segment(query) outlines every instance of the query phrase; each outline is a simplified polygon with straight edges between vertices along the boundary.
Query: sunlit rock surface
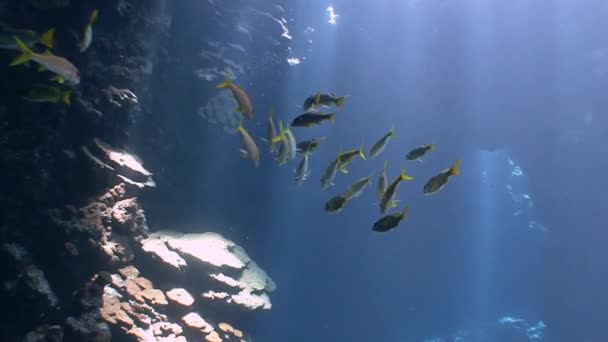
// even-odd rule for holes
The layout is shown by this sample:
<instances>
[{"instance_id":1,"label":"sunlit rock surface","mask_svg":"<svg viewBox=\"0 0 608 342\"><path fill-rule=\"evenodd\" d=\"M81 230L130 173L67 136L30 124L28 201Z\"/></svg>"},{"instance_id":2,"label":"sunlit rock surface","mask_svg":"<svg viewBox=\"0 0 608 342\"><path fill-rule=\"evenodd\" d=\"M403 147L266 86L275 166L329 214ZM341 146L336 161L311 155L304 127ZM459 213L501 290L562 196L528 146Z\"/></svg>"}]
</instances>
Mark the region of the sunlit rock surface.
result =
<instances>
[{"instance_id":1,"label":"sunlit rock surface","mask_svg":"<svg viewBox=\"0 0 608 342\"><path fill-rule=\"evenodd\" d=\"M270 309L272 305L268 293L275 290L276 286L271 277L251 259L242 247L216 233L184 234L174 232L164 231L152 234L146 239L142 240L142 249L163 262L171 269L176 271L195 272L205 269L206 278L215 280L216 286L209 288L196 288L190 289L192 293L199 293L203 299L239 307L249 310L264 309Z\"/></svg>"}]
</instances>

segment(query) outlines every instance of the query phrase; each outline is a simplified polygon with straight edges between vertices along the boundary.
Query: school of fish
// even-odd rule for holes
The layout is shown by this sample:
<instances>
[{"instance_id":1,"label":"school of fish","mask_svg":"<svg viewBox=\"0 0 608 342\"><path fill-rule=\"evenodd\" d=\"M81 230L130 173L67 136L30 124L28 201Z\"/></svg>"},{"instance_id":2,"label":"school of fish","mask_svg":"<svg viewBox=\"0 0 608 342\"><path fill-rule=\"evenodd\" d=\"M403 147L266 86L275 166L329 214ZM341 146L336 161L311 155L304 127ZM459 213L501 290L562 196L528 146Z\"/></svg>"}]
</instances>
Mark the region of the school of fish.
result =
<instances>
[{"instance_id":1,"label":"school of fish","mask_svg":"<svg viewBox=\"0 0 608 342\"><path fill-rule=\"evenodd\" d=\"M311 172L309 162L310 155L324 142L325 137L315 138L298 142L290 128L283 126L283 121L279 119L279 129L277 133L274 121L274 109L270 109L268 118L267 135L263 140L267 143L269 152L280 166L294 159L297 153L302 154L302 158L294 170L294 181L300 186L307 180ZM387 161L385 161L378 177L376 190L379 201L379 211L383 216L372 225L372 231L383 233L396 229L409 215L409 206L405 206L401 212L387 213L397 206L398 200L396 199L399 186L403 181L413 181L413 177L407 174L405 165L398 176L389 183L387 177ZM303 107L305 111L293 118L290 127L309 128L321 124L325 121L329 121L333 124L336 120L336 113L344 104L346 96L338 96L333 93L326 94L318 93L305 98ZM322 190L329 188L339 173L349 174L348 166L357 159L368 160L361 145L358 149L340 150L322 174L320 181ZM373 173L354 182L342 193L331 197L325 204L324 208L327 213L334 214L340 213L349 201L361 196L365 189L372 184ZM244 118L252 119L253 113L252 101L244 89L234 83L226 72L226 80L216 87L223 89L229 89L238 105L235 110L241 113ZM423 187L423 193L428 195L437 193L443 189L451 177L459 175L460 161L456 160L452 165L430 178ZM252 160L255 167L260 166L260 154L259 149L250 134L243 128L242 119L238 129L242 137L242 154ZM368 155L372 161L384 152L389 142L395 135L394 125L372 145ZM405 154L405 162L421 161L429 152L436 150L434 144L425 144L414 148ZM324 114L323 107L335 107L336 112ZM281 143L277 151L275 144Z\"/></svg>"}]
</instances>

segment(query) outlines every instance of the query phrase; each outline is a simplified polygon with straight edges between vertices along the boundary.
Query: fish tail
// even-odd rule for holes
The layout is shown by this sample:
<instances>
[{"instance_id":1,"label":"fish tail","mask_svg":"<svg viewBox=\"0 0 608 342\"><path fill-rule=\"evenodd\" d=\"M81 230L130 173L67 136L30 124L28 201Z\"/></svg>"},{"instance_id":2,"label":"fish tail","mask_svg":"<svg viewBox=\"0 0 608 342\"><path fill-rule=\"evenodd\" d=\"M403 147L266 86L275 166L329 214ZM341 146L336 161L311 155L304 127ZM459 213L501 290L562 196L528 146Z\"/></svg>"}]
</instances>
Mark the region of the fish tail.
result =
<instances>
[{"instance_id":1,"label":"fish tail","mask_svg":"<svg viewBox=\"0 0 608 342\"><path fill-rule=\"evenodd\" d=\"M272 120L273 119L275 110L274 107L270 107L269 114L269 120Z\"/></svg>"},{"instance_id":2,"label":"fish tail","mask_svg":"<svg viewBox=\"0 0 608 342\"><path fill-rule=\"evenodd\" d=\"M336 101L336 106L339 108L343 106L341 105L343 105L346 98L345 96L341 96L343 97L339 97Z\"/></svg>"},{"instance_id":3,"label":"fish tail","mask_svg":"<svg viewBox=\"0 0 608 342\"><path fill-rule=\"evenodd\" d=\"M400 216L400 220L405 220L408 214L409 210L409 206L406 206L402 212L401 212Z\"/></svg>"},{"instance_id":4,"label":"fish tail","mask_svg":"<svg viewBox=\"0 0 608 342\"><path fill-rule=\"evenodd\" d=\"M404 166L401 172L400 179L403 181L407 181L415 179L413 177L406 174L406 170L405 166Z\"/></svg>"},{"instance_id":5,"label":"fish tail","mask_svg":"<svg viewBox=\"0 0 608 342\"><path fill-rule=\"evenodd\" d=\"M388 161L389 160L385 160L384 163L383 170L386 170L387 169Z\"/></svg>"},{"instance_id":6,"label":"fish tail","mask_svg":"<svg viewBox=\"0 0 608 342\"><path fill-rule=\"evenodd\" d=\"M72 91L71 90L67 90L69 91L64 92L61 99L63 102L69 106L71 105L71 95Z\"/></svg>"},{"instance_id":7,"label":"fish tail","mask_svg":"<svg viewBox=\"0 0 608 342\"><path fill-rule=\"evenodd\" d=\"M225 80L224 82L217 85L217 88L220 89L230 88L230 87L232 84L228 71L226 71L225 74Z\"/></svg>"},{"instance_id":8,"label":"fish tail","mask_svg":"<svg viewBox=\"0 0 608 342\"><path fill-rule=\"evenodd\" d=\"M51 28L46 32L42 35L39 41L41 44L50 49L53 48L54 44L54 33L55 29Z\"/></svg>"},{"instance_id":9,"label":"fish tail","mask_svg":"<svg viewBox=\"0 0 608 342\"><path fill-rule=\"evenodd\" d=\"M22 54L11 62L10 66L14 66L26 63L28 61L32 58L34 54L19 38L15 37L13 37L15 40L19 49L22 53Z\"/></svg>"},{"instance_id":10,"label":"fish tail","mask_svg":"<svg viewBox=\"0 0 608 342\"><path fill-rule=\"evenodd\" d=\"M456 160L453 165L451 169L451 174L455 176L458 176L460 172L459 171L460 164L460 160Z\"/></svg>"},{"instance_id":11,"label":"fish tail","mask_svg":"<svg viewBox=\"0 0 608 342\"><path fill-rule=\"evenodd\" d=\"M389 136L391 137L395 137L395 128L394 123L391 127L391 128L389 132Z\"/></svg>"},{"instance_id":12,"label":"fish tail","mask_svg":"<svg viewBox=\"0 0 608 342\"><path fill-rule=\"evenodd\" d=\"M435 149L435 145L433 144L429 144L429 151L434 151Z\"/></svg>"},{"instance_id":13,"label":"fish tail","mask_svg":"<svg viewBox=\"0 0 608 342\"><path fill-rule=\"evenodd\" d=\"M365 160L366 160L366 158L363 150L363 146L361 146L359 150L359 154L362 159Z\"/></svg>"},{"instance_id":14,"label":"fish tail","mask_svg":"<svg viewBox=\"0 0 608 342\"><path fill-rule=\"evenodd\" d=\"M335 114L329 114L328 118L331 123L334 124L335 122Z\"/></svg>"},{"instance_id":15,"label":"fish tail","mask_svg":"<svg viewBox=\"0 0 608 342\"><path fill-rule=\"evenodd\" d=\"M97 20L98 19L99 11L98 9L94 9L90 16L88 25L89 24L90 25L94 24Z\"/></svg>"}]
</instances>

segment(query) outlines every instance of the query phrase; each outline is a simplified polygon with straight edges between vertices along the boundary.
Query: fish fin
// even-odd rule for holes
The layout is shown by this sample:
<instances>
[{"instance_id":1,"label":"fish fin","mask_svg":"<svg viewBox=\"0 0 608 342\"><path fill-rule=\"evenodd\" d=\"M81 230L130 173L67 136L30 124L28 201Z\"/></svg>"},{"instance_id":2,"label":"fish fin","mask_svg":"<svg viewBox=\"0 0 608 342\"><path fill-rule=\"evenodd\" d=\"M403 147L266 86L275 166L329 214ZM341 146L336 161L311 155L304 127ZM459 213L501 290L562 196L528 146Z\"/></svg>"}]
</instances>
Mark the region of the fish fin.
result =
<instances>
[{"instance_id":1,"label":"fish fin","mask_svg":"<svg viewBox=\"0 0 608 342\"><path fill-rule=\"evenodd\" d=\"M320 93L317 93L315 96L315 103L318 107L320 104Z\"/></svg>"},{"instance_id":2,"label":"fish fin","mask_svg":"<svg viewBox=\"0 0 608 342\"><path fill-rule=\"evenodd\" d=\"M10 66L14 66L26 63L28 61L32 58L34 54L19 38L15 37L13 37L15 40L19 49L22 53L22 54L11 62Z\"/></svg>"},{"instance_id":3,"label":"fish fin","mask_svg":"<svg viewBox=\"0 0 608 342\"><path fill-rule=\"evenodd\" d=\"M362 159L365 160L366 160L366 158L363 150L363 146L361 146L359 150L359 154Z\"/></svg>"},{"instance_id":4,"label":"fish fin","mask_svg":"<svg viewBox=\"0 0 608 342\"><path fill-rule=\"evenodd\" d=\"M425 161L421 158L417 159L418 162L425 163Z\"/></svg>"},{"instance_id":5,"label":"fish fin","mask_svg":"<svg viewBox=\"0 0 608 342\"><path fill-rule=\"evenodd\" d=\"M63 93L62 98L61 98L64 103L69 106L71 105L71 94L72 92L73 91L69 90Z\"/></svg>"},{"instance_id":6,"label":"fish fin","mask_svg":"<svg viewBox=\"0 0 608 342\"><path fill-rule=\"evenodd\" d=\"M405 220L408 214L409 210L409 206L406 206L402 212L401 212L400 216L400 220Z\"/></svg>"},{"instance_id":7,"label":"fish fin","mask_svg":"<svg viewBox=\"0 0 608 342\"><path fill-rule=\"evenodd\" d=\"M269 112L269 121L270 119L271 121L274 116L275 110L273 106L271 106Z\"/></svg>"},{"instance_id":8,"label":"fish fin","mask_svg":"<svg viewBox=\"0 0 608 342\"><path fill-rule=\"evenodd\" d=\"M88 25L90 25L94 24L97 20L99 15L99 11L98 9L94 9L90 16Z\"/></svg>"},{"instance_id":9,"label":"fish fin","mask_svg":"<svg viewBox=\"0 0 608 342\"><path fill-rule=\"evenodd\" d=\"M329 114L329 120L333 125L335 122L335 114L331 113L333 114Z\"/></svg>"},{"instance_id":10,"label":"fish fin","mask_svg":"<svg viewBox=\"0 0 608 342\"><path fill-rule=\"evenodd\" d=\"M232 84L228 71L225 72L225 77L226 77L224 82L217 85L216 87L219 89L221 89L230 88L230 87Z\"/></svg>"},{"instance_id":11,"label":"fish fin","mask_svg":"<svg viewBox=\"0 0 608 342\"><path fill-rule=\"evenodd\" d=\"M52 28L46 32L42 35L39 41L40 43L50 49L54 47L54 34L55 30L56 29Z\"/></svg>"},{"instance_id":12,"label":"fish fin","mask_svg":"<svg viewBox=\"0 0 608 342\"><path fill-rule=\"evenodd\" d=\"M406 181L413 180L414 178L406 174L406 170L405 166L404 166L401 172L400 178L402 181Z\"/></svg>"},{"instance_id":13,"label":"fish fin","mask_svg":"<svg viewBox=\"0 0 608 342\"><path fill-rule=\"evenodd\" d=\"M337 169L339 170L339 171L344 174L348 174L349 173L348 169L344 168L345 167L341 167Z\"/></svg>"},{"instance_id":14,"label":"fish fin","mask_svg":"<svg viewBox=\"0 0 608 342\"><path fill-rule=\"evenodd\" d=\"M398 205L398 201L394 200L393 200L389 202L388 207L390 209L396 207Z\"/></svg>"},{"instance_id":15,"label":"fish fin","mask_svg":"<svg viewBox=\"0 0 608 342\"><path fill-rule=\"evenodd\" d=\"M346 98L345 96L341 96L343 97L339 97L336 101L336 106L339 108L343 106L341 105L343 105Z\"/></svg>"},{"instance_id":16,"label":"fish fin","mask_svg":"<svg viewBox=\"0 0 608 342\"><path fill-rule=\"evenodd\" d=\"M435 145L433 144L429 144L429 151L434 151L435 149Z\"/></svg>"},{"instance_id":17,"label":"fish fin","mask_svg":"<svg viewBox=\"0 0 608 342\"><path fill-rule=\"evenodd\" d=\"M39 65L37 69L38 72L44 72L48 70L43 66L43 65Z\"/></svg>"},{"instance_id":18,"label":"fish fin","mask_svg":"<svg viewBox=\"0 0 608 342\"><path fill-rule=\"evenodd\" d=\"M387 169L388 161L389 160L385 160L384 163L383 170L386 170Z\"/></svg>"},{"instance_id":19,"label":"fish fin","mask_svg":"<svg viewBox=\"0 0 608 342\"><path fill-rule=\"evenodd\" d=\"M241 107L239 106L238 106L233 110L240 113L243 113L243 111Z\"/></svg>"},{"instance_id":20,"label":"fish fin","mask_svg":"<svg viewBox=\"0 0 608 342\"><path fill-rule=\"evenodd\" d=\"M249 153L245 150L244 149L240 149L241 157L244 159L249 159L250 157L249 158Z\"/></svg>"},{"instance_id":21,"label":"fish fin","mask_svg":"<svg viewBox=\"0 0 608 342\"><path fill-rule=\"evenodd\" d=\"M458 176L460 172L459 171L460 164L460 160L456 160L453 165L451 169L451 174L455 176Z\"/></svg>"}]
</instances>

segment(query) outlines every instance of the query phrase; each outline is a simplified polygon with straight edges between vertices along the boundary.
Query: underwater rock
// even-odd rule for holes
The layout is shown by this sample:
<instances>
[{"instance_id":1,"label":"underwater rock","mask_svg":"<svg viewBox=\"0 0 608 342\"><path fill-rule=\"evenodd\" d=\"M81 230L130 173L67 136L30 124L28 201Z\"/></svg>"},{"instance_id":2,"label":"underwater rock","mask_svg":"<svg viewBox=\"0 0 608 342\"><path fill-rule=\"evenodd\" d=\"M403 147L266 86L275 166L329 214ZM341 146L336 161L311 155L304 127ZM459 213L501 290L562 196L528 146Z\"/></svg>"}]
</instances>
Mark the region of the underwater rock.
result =
<instances>
[{"instance_id":1,"label":"underwater rock","mask_svg":"<svg viewBox=\"0 0 608 342\"><path fill-rule=\"evenodd\" d=\"M166 292L166 295L169 300L184 307L191 307L194 302L194 298L185 289L181 288L177 288Z\"/></svg>"},{"instance_id":2,"label":"underwater rock","mask_svg":"<svg viewBox=\"0 0 608 342\"><path fill-rule=\"evenodd\" d=\"M203 333L208 334L214 331L214 327L210 324L205 321L197 312L192 312L182 317L182 321L184 325L192 329L203 332Z\"/></svg>"},{"instance_id":3,"label":"underwater rock","mask_svg":"<svg viewBox=\"0 0 608 342\"><path fill-rule=\"evenodd\" d=\"M41 325L37 329L26 334L22 341L23 342L59 342L63 341L63 327L56 325L51 326L49 325Z\"/></svg>"},{"instance_id":4,"label":"underwater rock","mask_svg":"<svg viewBox=\"0 0 608 342\"><path fill-rule=\"evenodd\" d=\"M97 156L89 149L84 145L82 149L86 156L90 158L94 163L102 168L108 169L114 172L117 177L126 183L137 186L138 188L151 187L155 187L156 185L152 177L152 173L144 168L142 163L136 155L114 148L99 138L94 138L95 144L104 157Z\"/></svg>"},{"instance_id":5,"label":"underwater rock","mask_svg":"<svg viewBox=\"0 0 608 342\"><path fill-rule=\"evenodd\" d=\"M224 332L227 333L232 334L233 336L237 338L241 338L244 336L242 331L236 329L231 325L227 323L222 322L218 324L219 329Z\"/></svg>"},{"instance_id":6,"label":"underwater rock","mask_svg":"<svg viewBox=\"0 0 608 342\"><path fill-rule=\"evenodd\" d=\"M216 233L185 234L168 231L152 233L148 238L141 241L142 249L146 252L159 259L172 269L176 271L195 272L199 273L203 270L208 271L207 276L217 282L218 289L211 289L201 292L200 288L189 289L201 293L201 298L213 302L222 303L250 310L269 309L273 306L267 293L276 290L276 284L247 254L244 249L233 242Z\"/></svg>"},{"instance_id":7,"label":"underwater rock","mask_svg":"<svg viewBox=\"0 0 608 342\"><path fill-rule=\"evenodd\" d=\"M125 199L127 192L123 183L110 189L87 206L77 209L71 206L67 206L63 209L51 209L49 214L54 223L63 229L68 237L73 238L73 244L77 249L82 250L91 245L95 246L112 262L130 262L134 257L132 244L146 236L148 230L143 209L139 205L136 197Z\"/></svg>"},{"instance_id":8,"label":"underwater rock","mask_svg":"<svg viewBox=\"0 0 608 342\"><path fill-rule=\"evenodd\" d=\"M131 106L139 104L138 98L131 90L127 89L119 89L112 86L110 86L103 90L103 92L110 103L116 107L120 108L124 106Z\"/></svg>"},{"instance_id":9,"label":"underwater rock","mask_svg":"<svg viewBox=\"0 0 608 342\"><path fill-rule=\"evenodd\" d=\"M37 266L32 263L32 259L28 251L20 245L15 243L7 243L2 246L2 250L11 256L15 262L20 273L19 274L16 280L11 287L16 288L20 285L25 285L33 297L41 298L45 302L48 307L54 308L58 306L59 300L51 287L42 270Z\"/></svg>"}]
</instances>

